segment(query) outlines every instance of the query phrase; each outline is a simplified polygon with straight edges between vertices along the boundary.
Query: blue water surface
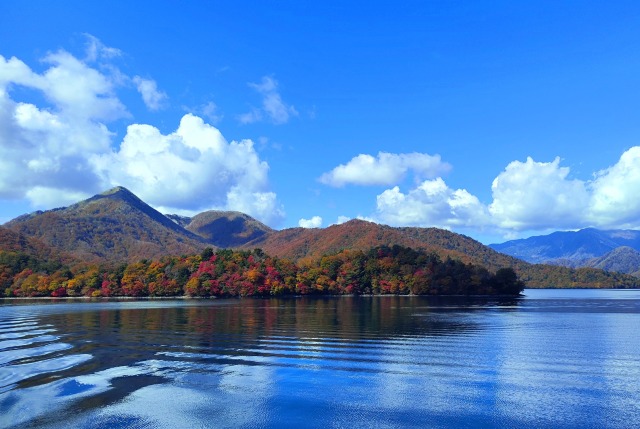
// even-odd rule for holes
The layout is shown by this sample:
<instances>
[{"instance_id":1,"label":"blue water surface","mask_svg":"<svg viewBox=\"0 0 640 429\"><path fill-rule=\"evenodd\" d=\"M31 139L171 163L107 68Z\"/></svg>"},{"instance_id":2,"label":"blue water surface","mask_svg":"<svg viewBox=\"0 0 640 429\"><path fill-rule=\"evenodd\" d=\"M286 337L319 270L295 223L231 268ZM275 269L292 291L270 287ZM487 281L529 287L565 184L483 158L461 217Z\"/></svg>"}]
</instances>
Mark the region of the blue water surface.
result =
<instances>
[{"instance_id":1,"label":"blue water surface","mask_svg":"<svg viewBox=\"0 0 640 429\"><path fill-rule=\"evenodd\" d=\"M0 427L161 428L233 427L260 428L303 427L332 428L394 428L417 427L440 428L640 428L640 290L525 290L525 296L517 299L400 297L394 296L226 300L0 301Z\"/></svg>"}]
</instances>

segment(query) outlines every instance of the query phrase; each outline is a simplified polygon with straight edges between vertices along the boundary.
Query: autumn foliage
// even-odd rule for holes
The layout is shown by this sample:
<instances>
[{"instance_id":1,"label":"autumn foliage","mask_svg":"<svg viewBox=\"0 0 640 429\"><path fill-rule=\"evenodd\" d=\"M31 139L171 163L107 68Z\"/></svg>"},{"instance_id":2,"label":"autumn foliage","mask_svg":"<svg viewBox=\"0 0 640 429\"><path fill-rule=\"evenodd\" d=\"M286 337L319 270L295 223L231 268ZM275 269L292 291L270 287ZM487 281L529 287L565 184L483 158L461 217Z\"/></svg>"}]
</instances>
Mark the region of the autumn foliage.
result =
<instances>
[{"instance_id":1,"label":"autumn foliage","mask_svg":"<svg viewBox=\"0 0 640 429\"><path fill-rule=\"evenodd\" d=\"M450 259L442 260L435 254L399 246L382 246L366 251L348 250L314 259L304 259L295 263L288 259L272 257L260 250L244 251L206 249L200 254L178 257L167 257L157 260L146 260L114 267L91 265L70 267L57 265L38 265L37 261L4 252L0 253L0 286L5 296L22 297L49 296L55 297L74 296L122 296L139 297L156 296L226 297L343 294L426 294L430 295L519 294L524 286L512 269L502 269L493 275L485 268Z\"/></svg>"}]
</instances>

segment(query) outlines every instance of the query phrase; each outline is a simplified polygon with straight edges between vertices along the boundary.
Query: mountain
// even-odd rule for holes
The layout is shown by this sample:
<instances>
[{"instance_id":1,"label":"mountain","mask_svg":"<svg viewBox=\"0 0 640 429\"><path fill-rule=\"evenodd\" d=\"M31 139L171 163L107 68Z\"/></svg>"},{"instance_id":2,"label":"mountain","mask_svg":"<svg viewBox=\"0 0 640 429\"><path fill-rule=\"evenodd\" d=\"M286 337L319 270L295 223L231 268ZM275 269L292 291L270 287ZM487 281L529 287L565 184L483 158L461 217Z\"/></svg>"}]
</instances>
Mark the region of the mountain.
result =
<instances>
[{"instance_id":1,"label":"mountain","mask_svg":"<svg viewBox=\"0 0 640 429\"><path fill-rule=\"evenodd\" d=\"M274 231L267 226L253 218L243 213L232 211L212 211L214 210L201 213L191 218L177 215L168 215L166 216L187 230L197 235L203 239L208 243L217 247L228 248L241 246L253 240L256 240Z\"/></svg>"},{"instance_id":2,"label":"mountain","mask_svg":"<svg viewBox=\"0 0 640 429\"><path fill-rule=\"evenodd\" d=\"M24 262L28 260L32 261L44 262L48 261L61 264L66 263L73 263L78 261L73 256L65 252L62 252L47 245L35 238L30 237L2 226L0 226L0 255L0 259L5 258L20 260Z\"/></svg>"},{"instance_id":3,"label":"mountain","mask_svg":"<svg viewBox=\"0 0 640 429\"><path fill-rule=\"evenodd\" d=\"M156 258L169 254L183 254L199 252L207 246L203 239L177 224L145 203L125 188L117 187L68 207L24 215L6 223L4 227L27 237L34 238L58 251L66 252L84 261L108 261L117 262Z\"/></svg>"},{"instance_id":4,"label":"mountain","mask_svg":"<svg viewBox=\"0 0 640 429\"><path fill-rule=\"evenodd\" d=\"M595 268L586 268L574 269L560 266L532 264L499 252L466 236L436 228L392 227L359 220L352 220L340 225L311 229L296 228L274 231L244 245L246 249L260 248L268 254L295 260L319 258L326 254L336 253L345 249L366 250L373 247L398 245L433 252L443 259L448 257L468 263L482 265L494 272L501 268L512 267L529 287L638 287L640 283L637 278L622 274L606 272Z\"/></svg>"},{"instance_id":5,"label":"mountain","mask_svg":"<svg viewBox=\"0 0 640 429\"><path fill-rule=\"evenodd\" d=\"M588 228L577 231L557 232L548 235L531 237L526 239L514 240L499 244L491 244L490 247L498 251L532 263L558 263L564 265L572 265L581 266L588 260L602 256L621 246L626 246L640 251L640 231L632 230L600 230L592 228Z\"/></svg>"},{"instance_id":6,"label":"mountain","mask_svg":"<svg viewBox=\"0 0 640 429\"><path fill-rule=\"evenodd\" d=\"M49 255L51 249L36 240L2 226L0 226L0 251L5 252L18 252L40 257Z\"/></svg>"},{"instance_id":7,"label":"mountain","mask_svg":"<svg viewBox=\"0 0 640 429\"><path fill-rule=\"evenodd\" d=\"M435 252L442 258L450 257L465 262L483 265L492 270L521 263L517 259L497 252L466 236L436 228L415 228L405 227L399 228L355 219L339 225L333 225L326 228L292 228L279 231L274 231L244 245L245 248L260 248L269 254L296 260L304 258L316 258L326 254L338 252L345 249L364 250L383 245L391 246L397 245Z\"/></svg>"},{"instance_id":8,"label":"mountain","mask_svg":"<svg viewBox=\"0 0 640 429\"><path fill-rule=\"evenodd\" d=\"M627 275L608 272L593 268L572 269L560 266L532 264L499 252L463 235L436 228L397 228L359 220L355 220L321 229L292 228L279 231L273 230L247 215L236 212L210 211L191 217L161 214L123 187L116 188L65 208L37 212L19 217L5 224L0 232L0 247L23 249L18 252L4 252L8 264L17 269L24 265L18 260L26 253L41 249L42 253L29 255L30 266L37 267L49 260L60 261L65 258L64 263L73 266L79 261L91 263L113 263L136 262L142 259L158 259L164 256L197 254L207 247L232 247L246 249L260 248L269 255L296 260L311 260L345 250L368 250L374 247L398 245L435 253L442 259L451 258L470 264L482 265L494 273L501 268L512 267L529 287L637 287L640 283L638 279Z\"/></svg>"},{"instance_id":9,"label":"mountain","mask_svg":"<svg viewBox=\"0 0 640 429\"><path fill-rule=\"evenodd\" d=\"M607 271L611 271L633 275L640 278L640 252L628 246L621 246L598 258L594 258L586 262L585 265Z\"/></svg>"}]
</instances>

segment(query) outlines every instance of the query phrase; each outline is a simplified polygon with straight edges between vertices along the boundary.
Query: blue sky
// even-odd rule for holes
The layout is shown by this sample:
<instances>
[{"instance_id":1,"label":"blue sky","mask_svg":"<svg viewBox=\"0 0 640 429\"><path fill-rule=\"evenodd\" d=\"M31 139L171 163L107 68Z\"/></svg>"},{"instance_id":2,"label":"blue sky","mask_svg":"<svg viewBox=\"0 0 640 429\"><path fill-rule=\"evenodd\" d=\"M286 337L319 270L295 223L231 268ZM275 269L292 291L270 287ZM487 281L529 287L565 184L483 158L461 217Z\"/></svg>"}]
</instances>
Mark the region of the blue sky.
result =
<instances>
[{"instance_id":1,"label":"blue sky","mask_svg":"<svg viewBox=\"0 0 640 429\"><path fill-rule=\"evenodd\" d=\"M121 184L163 212L192 214L209 209L242 210L278 229L297 226L326 226L356 217L396 226L437 226L463 233L487 243L552 231L592 226L602 228L640 228L640 57L640 4L636 2L479 1L439 2L179 2L65 1L0 2L0 223L29 211L63 206Z\"/></svg>"}]
</instances>

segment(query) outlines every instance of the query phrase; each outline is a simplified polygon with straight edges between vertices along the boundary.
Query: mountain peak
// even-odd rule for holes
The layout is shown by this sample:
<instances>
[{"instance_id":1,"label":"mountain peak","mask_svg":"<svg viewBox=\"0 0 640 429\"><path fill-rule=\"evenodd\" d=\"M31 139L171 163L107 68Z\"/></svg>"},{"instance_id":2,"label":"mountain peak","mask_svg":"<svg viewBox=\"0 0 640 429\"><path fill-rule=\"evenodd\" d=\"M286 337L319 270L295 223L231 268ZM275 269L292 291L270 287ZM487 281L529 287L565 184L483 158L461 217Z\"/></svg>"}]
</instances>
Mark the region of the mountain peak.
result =
<instances>
[{"instance_id":1,"label":"mountain peak","mask_svg":"<svg viewBox=\"0 0 640 429\"><path fill-rule=\"evenodd\" d=\"M199 214L189 219L189 223L184 227L189 231L203 238L208 242L220 247L236 247L264 236L272 231L271 228L248 215L237 211L222 211L210 210ZM175 215L171 219L180 221Z\"/></svg>"},{"instance_id":2,"label":"mountain peak","mask_svg":"<svg viewBox=\"0 0 640 429\"><path fill-rule=\"evenodd\" d=\"M68 207L33 214L15 219L6 225L14 231L40 240L47 245L72 253L84 260L105 260L118 261L151 258L169 253L183 254L196 252L207 246L201 238L180 226L150 206L124 187L119 186Z\"/></svg>"},{"instance_id":3,"label":"mountain peak","mask_svg":"<svg viewBox=\"0 0 640 429\"><path fill-rule=\"evenodd\" d=\"M102 193L95 195L84 202L90 202L103 199L118 200L124 201L131 204L138 206L142 205L147 206L147 204L138 197L132 192L126 188L121 186L117 186Z\"/></svg>"},{"instance_id":4,"label":"mountain peak","mask_svg":"<svg viewBox=\"0 0 640 429\"><path fill-rule=\"evenodd\" d=\"M116 186L98 195L107 196L117 194L119 193L124 194L130 195L134 195L133 193L126 188L122 186Z\"/></svg>"}]
</instances>

